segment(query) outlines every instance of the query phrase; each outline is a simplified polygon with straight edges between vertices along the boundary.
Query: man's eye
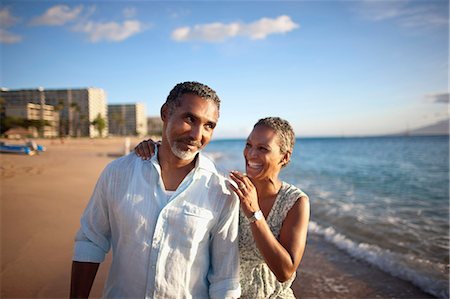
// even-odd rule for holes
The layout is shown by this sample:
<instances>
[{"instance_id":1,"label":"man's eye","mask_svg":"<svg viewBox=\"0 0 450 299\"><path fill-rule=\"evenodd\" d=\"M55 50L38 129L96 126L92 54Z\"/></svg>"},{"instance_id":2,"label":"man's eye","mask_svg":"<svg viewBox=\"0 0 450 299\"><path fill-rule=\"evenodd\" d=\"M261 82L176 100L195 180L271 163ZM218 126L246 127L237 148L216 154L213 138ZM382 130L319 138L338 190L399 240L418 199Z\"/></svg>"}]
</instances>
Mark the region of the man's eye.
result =
<instances>
[{"instance_id":1,"label":"man's eye","mask_svg":"<svg viewBox=\"0 0 450 299\"><path fill-rule=\"evenodd\" d=\"M245 147L248 148L250 148L252 146L248 143L246 143Z\"/></svg>"}]
</instances>

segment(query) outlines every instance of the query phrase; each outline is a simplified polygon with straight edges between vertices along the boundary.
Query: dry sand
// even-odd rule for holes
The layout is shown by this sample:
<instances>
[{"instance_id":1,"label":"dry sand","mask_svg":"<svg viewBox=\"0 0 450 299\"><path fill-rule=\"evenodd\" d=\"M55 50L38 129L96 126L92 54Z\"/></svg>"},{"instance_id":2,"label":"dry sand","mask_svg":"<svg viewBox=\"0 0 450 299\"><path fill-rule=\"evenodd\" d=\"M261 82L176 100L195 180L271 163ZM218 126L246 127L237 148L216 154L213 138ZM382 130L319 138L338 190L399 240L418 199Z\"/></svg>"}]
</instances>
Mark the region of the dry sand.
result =
<instances>
[{"instance_id":1,"label":"dry sand","mask_svg":"<svg viewBox=\"0 0 450 299\"><path fill-rule=\"evenodd\" d=\"M79 226L79 218L88 201L99 174L106 165L114 159L113 155L123 152L123 138L114 139L70 139L61 144L59 140L42 140L37 142L47 146L47 152L33 156L27 156L8 154L0 154L1 236L1 298L67 298L70 284L71 260L74 236ZM353 259L318 237L310 235L306 252L293 287L298 298L432 298L407 282L397 279L362 262ZM109 258L101 266L90 297L100 297L109 264ZM139 139L131 139L132 147Z\"/></svg>"}]
</instances>

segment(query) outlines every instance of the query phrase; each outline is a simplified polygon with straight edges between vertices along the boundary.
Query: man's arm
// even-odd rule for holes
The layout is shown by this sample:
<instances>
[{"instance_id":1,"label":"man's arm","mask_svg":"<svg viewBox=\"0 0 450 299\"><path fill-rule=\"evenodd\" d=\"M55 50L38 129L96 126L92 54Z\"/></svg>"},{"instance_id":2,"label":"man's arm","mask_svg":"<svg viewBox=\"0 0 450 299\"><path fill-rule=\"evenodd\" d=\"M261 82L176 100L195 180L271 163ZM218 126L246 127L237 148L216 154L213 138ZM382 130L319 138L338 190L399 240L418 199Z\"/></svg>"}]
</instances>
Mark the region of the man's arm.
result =
<instances>
[{"instance_id":1,"label":"man's arm","mask_svg":"<svg viewBox=\"0 0 450 299\"><path fill-rule=\"evenodd\" d=\"M73 261L72 266L71 286L70 291L70 298L88 298L95 278L97 272L100 264L99 263L79 262Z\"/></svg>"},{"instance_id":2,"label":"man's arm","mask_svg":"<svg viewBox=\"0 0 450 299\"><path fill-rule=\"evenodd\" d=\"M95 277L100 263L103 262L106 254L110 248L111 231L110 226L107 199L108 182L112 179L109 174L108 166L102 173L95 187L90 200L81 218L81 226L75 237L75 243L73 259L70 293L70 298L88 298Z\"/></svg>"},{"instance_id":3,"label":"man's arm","mask_svg":"<svg viewBox=\"0 0 450 299\"><path fill-rule=\"evenodd\" d=\"M210 257L211 261L208 279L210 283L209 292L210 298L239 298L241 293L239 281L239 260L238 237L239 207L239 201L234 194L230 194L225 198L218 198L218 200L223 200L225 203L218 223L212 233L212 237L210 247Z\"/></svg>"}]
</instances>

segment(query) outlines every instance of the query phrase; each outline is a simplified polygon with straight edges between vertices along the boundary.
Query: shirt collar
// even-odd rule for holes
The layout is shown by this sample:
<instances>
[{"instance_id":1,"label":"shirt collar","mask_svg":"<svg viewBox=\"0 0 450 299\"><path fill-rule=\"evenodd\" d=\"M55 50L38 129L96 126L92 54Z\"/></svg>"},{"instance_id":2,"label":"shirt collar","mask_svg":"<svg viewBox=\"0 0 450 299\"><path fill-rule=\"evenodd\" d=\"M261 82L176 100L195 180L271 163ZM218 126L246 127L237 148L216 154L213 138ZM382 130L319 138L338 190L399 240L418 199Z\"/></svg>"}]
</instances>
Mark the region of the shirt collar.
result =
<instances>
[{"instance_id":1,"label":"shirt collar","mask_svg":"<svg viewBox=\"0 0 450 299\"><path fill-rule=\"evenodd\" d=\"M215 164L211 160L200 152L197 155L196 168L202 169L212 173L218 174Z\"/></svg>"}]
</instances>

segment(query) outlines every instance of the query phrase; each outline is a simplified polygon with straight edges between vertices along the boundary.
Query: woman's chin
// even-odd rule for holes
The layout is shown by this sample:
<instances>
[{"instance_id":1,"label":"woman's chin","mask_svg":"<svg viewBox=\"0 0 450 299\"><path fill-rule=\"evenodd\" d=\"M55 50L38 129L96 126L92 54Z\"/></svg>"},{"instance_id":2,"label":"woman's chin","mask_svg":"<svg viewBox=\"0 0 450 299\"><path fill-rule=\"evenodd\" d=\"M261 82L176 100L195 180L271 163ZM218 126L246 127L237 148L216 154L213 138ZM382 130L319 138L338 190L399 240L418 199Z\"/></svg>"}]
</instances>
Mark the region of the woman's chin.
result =
<instances>
[{"instance_id":1,"label":"woman's chin","mask_svg":"<svg viewBox=\"0 0 450 299\"><path fill-rule=\"evenodd\" d=\"M252 178L250 179L255 179L257 178L259 173L261 172L259 171L255 171L255 170L248 167L246 167L246 173L247 177Z\"/></svg>"}]
</instances>

